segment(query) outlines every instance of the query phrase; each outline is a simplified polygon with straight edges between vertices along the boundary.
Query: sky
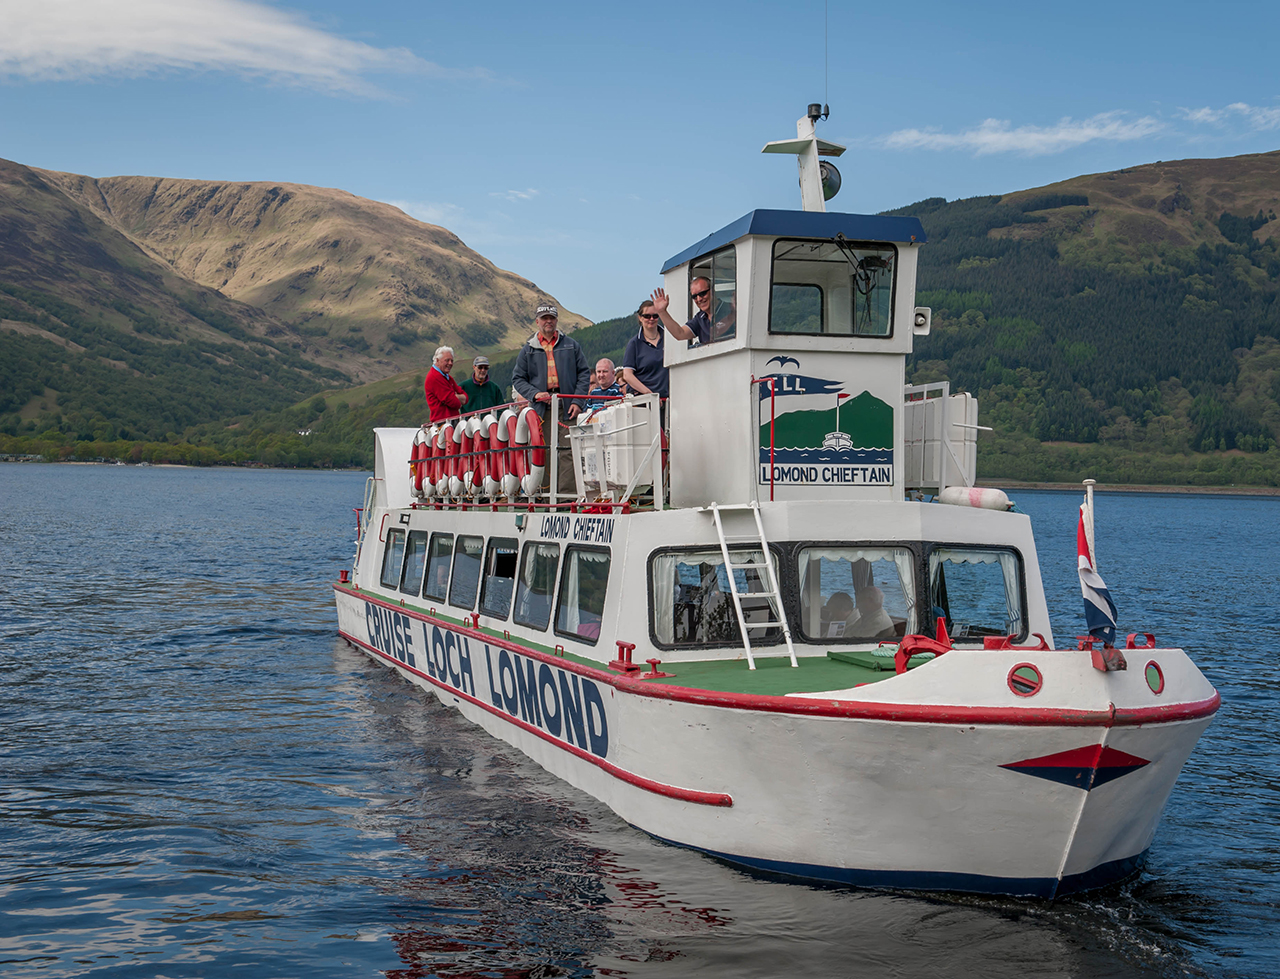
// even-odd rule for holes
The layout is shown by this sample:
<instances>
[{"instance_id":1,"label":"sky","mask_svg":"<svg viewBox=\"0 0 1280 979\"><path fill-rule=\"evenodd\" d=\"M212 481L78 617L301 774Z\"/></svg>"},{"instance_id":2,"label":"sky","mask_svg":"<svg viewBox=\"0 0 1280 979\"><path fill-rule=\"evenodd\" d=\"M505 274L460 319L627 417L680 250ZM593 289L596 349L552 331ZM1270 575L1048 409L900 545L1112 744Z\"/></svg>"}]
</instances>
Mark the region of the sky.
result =
<instances>
[{"instance_id":1,"label":"sky","mask_svg":"<svg viewBox=\"0 0 1280 979\"><path fill-rule=\"evenodd\" d=\"M629 312L660 283L663 261L754 208L800 208L794 158L759 153L765 141L790 138L810 101L831 105L818 135L849 147L838 162L844 185L828 209L868 214L925 199L998 194L1158 160L1230 156L1280 149L1280 3L855 3L833 0L645 4L298 0L0 0L0 157L28 165L101 177L127 175L324 185L393 204L416 218L446 227L496 264L532 280L570 309L597 321Z\"/></svg>"}]
</instances>

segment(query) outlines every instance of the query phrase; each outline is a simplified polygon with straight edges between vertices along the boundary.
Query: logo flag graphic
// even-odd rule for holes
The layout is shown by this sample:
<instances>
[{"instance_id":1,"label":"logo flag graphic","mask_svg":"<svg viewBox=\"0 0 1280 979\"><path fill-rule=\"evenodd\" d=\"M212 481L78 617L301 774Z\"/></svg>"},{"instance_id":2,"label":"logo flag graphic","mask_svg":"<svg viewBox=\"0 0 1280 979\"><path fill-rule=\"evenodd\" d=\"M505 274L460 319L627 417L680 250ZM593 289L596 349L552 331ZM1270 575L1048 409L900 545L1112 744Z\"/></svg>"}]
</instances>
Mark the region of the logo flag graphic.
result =
<instances>
[{"instance_id":1,"label":"logo flag graphic","mask_svg":"<svg viewBox=\"0 0 1280 979\"><path fill-rule=\"evenodd\" d=\"M1094 569L1095 563L1088 530L1092 525L1092 512L1087 503L1081 505L1077 536L1078 569L1084 602L1086 624L1090 633L1108 645L1114 645L1117 612L1106 585L1102 578Z\"/></svg>"}]
</instances>

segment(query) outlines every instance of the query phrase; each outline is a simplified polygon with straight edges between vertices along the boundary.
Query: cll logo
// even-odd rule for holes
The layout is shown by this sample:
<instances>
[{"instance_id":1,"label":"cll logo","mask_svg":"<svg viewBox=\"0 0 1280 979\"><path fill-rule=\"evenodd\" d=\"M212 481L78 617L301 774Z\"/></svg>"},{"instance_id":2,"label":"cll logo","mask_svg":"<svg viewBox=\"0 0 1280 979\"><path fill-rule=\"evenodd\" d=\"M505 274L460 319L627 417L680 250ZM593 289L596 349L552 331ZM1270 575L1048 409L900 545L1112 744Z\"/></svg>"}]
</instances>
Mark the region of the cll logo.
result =
<instances>
[{"instance_id":1,"label":"cll logo","mask_svg":"<svg viewBox=\"0 0 1280 979\"><path fill-rule=\"evenodd\" d=\"M778 356L769 359L767 366L777 365L777 370L761 379L758 405L760 482L818 485L893 485L894 408L865 390L855 396L844 391L844 382L802 374L798 358Z\"/></svg>"},{"instance_id":2,"label":"cll logo","mask_svg":"<svg viewBox=\"0 0 1280 979\"><path fill-rule=\"evenodd\" d=\"M609 747L609 718L604 698L597 683L576 673L503 648L495 649L479 641L473 649L469 637L420 621L422 649L415 648L414 620L400 612L365 602L368 642L386 655L427 674L441 685L493 706L497 710L540 729L553 738L606 759Z\"/></svg>"}]
</instances>

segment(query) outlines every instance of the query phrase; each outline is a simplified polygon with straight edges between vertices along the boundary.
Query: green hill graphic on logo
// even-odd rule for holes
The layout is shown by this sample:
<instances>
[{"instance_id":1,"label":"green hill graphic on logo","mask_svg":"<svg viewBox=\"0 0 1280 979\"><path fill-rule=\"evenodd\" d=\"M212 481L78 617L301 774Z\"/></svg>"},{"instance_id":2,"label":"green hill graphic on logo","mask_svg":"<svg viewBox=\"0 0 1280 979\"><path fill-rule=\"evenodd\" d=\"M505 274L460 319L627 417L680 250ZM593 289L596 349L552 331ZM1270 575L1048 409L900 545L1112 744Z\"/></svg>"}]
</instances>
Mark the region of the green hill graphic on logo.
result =
<instances>
[{"instance_id":1,"label":"green hill graphic on logo","mask_svg":"<svg viewBox=\"0 0 1280 979\"><path fill-rule=\"evenodd\" d=\"M893 443L894 419L892 407L865 391L856 397L841 402L839 409L839 430L850 436L854 448L892 449ZM821 447L827 434L836 431L837 410L834 406L825 410L800 410L778 415L775 421L773 443L777 448L806 449ZM766 449L770 443L770 424L766 417L760 429L760 445Z\"/></svg>"}]
</instances>

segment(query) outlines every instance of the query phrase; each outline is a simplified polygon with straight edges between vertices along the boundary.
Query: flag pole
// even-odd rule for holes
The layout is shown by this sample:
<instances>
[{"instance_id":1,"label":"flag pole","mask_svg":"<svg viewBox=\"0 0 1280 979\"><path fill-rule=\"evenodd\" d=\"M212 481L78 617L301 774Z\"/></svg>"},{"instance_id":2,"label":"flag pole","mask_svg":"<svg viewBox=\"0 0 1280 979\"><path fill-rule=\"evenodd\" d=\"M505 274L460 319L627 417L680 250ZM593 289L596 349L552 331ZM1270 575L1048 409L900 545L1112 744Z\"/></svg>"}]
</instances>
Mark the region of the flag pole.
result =
<instances>
[{"instance_id":1,"label":"flag pole","mask_svg":"<svg viewBox=\"0 0 1280 979\"><path fill-rule=\"evenodd\" d=\"M1094 529L1094 508L1093 489L1096 484L1096 480L1091 478L1083 480L1086 493L1086 510L1087 516L1085 524L1086 533L1093 569L1097 573L1098 567Z\"/></svg>"}]
</instances>

